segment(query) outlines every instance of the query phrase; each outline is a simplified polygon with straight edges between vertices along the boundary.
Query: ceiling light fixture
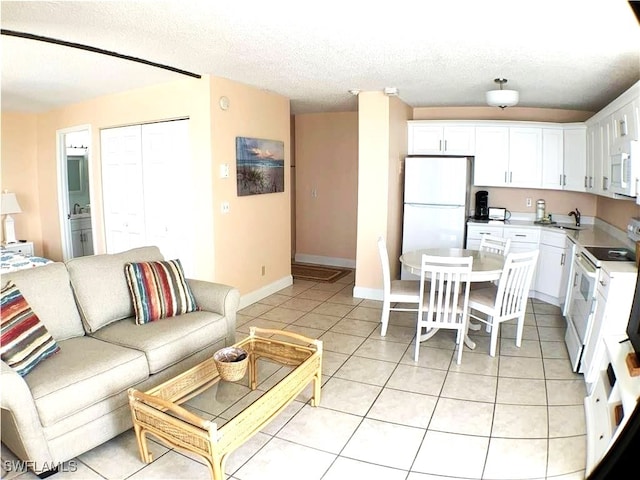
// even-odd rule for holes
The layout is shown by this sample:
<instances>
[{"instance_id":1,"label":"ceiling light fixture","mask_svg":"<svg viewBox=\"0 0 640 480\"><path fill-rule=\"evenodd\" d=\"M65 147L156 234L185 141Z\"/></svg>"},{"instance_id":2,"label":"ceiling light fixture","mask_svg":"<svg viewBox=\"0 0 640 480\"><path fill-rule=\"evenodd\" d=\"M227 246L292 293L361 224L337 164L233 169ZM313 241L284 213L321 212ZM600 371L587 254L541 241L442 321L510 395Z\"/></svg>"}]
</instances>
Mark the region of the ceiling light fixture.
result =
<instances>
[{"instance_id":1,"label":"ceiling light fixture","mask_svg":"<svg viewBox=\"0 0 640 480\"><path fill-rule=\"evenodd\" d=\"M516 105L519 100L519 92L515 90L509 90L503 89L503 85L507 83L507 79L501 78L497 78L493 81L499 84L500 88L499 90L491 90L486 92L486 101L488 105L500 107L502 109Z\"/></svg>"}]
</instances>

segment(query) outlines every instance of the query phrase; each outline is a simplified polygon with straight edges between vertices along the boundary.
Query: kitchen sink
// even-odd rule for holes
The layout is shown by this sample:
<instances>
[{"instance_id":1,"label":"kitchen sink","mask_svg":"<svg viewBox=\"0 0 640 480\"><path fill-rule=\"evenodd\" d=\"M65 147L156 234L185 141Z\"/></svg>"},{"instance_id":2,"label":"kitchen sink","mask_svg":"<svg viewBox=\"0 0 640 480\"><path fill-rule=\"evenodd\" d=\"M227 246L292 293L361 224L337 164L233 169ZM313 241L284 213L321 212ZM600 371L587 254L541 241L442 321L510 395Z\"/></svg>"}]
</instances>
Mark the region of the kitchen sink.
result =
<instances>
[{"instance_id":1,"label":"kitchen sink","mask_svg":"<svg viewBox=\"0 0 640 480\"><path fill-rule=\"evenodd\" d=\"M549 225L553 228L561 229L563 230L567 230L578 231L582 229L580 227L561 225L556 225Z\"/></svg>"}]
</instances>

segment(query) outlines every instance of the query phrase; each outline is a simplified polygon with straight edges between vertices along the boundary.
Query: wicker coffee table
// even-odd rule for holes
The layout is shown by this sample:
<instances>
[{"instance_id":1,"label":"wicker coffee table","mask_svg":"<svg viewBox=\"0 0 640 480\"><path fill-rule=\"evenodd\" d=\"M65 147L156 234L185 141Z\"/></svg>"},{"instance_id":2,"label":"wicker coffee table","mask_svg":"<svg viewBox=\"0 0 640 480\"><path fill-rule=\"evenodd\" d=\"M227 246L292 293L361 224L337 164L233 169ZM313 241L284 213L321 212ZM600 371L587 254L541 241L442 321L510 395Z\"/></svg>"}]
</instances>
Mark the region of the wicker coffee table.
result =
<instances>
[{"instance_id":1,"label":"wicker coffee table","mask_svg":"<svg viewBox=\"0 0 640 480\"><path fill-rule=\"evenodd\" d=\"M258 371L257 359L263 358L285 365L295 367L288 374L256 400L220 428L213 422L201 418L179 405L217 383L221 380L212 357L183 373L146 392L130 389L128 393L134 428L142 461L148 463L153 460L147 445L147 434L151 434L170 446L188 451L203 457L209 467L212 479L223 480L225 463L227 456L268 423L300 394L309 383L313 382L311 406L319 405L321 386L322 342L289 332L251 327L250 336L234 344L249 352L248 373L249 387L254 391L257 387ZM298 345L280 338L301 341ZM278 335L278 338L266 338L265 335Z\"/></svg>"}]
</instances>

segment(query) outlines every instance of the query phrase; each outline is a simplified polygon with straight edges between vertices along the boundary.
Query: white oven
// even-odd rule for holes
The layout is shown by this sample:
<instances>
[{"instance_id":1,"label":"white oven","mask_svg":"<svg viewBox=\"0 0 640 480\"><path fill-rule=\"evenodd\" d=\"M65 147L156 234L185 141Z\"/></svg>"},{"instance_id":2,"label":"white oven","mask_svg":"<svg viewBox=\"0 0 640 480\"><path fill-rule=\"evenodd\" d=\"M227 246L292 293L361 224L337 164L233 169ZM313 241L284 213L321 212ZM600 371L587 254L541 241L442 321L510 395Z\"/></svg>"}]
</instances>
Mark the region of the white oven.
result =
<instances>
[{"instance_id":1,"label":"white oven","mask_svg":"<svg viewBox=\"0 0 640 480\"><path fill-rule=\"evenodd\" d=\"M595 310L596 296L596 286L598 279L599 267L590 260L582 247L576 246L572 264L573 280L570 286L569 303L566 316L567 324L565 340L574 372L582 372L582 354L589 332Z\"/></svg>"}]
</instances>

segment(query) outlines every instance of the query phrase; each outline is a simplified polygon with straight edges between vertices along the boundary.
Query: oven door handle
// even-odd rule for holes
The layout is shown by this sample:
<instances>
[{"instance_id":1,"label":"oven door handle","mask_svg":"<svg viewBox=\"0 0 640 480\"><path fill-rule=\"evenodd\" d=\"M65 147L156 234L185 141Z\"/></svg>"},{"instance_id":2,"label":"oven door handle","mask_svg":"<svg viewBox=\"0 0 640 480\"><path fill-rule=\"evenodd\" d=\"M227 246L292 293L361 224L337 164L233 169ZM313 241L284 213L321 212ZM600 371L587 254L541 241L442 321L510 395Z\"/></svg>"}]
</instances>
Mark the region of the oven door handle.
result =
<instances>
[{"instance_id":1,"label":"oven door handle","mask_svg":"<svg viewBox=\"0 0 640 480\"><path fill-rule=\"evenodd\" d=\"M596 279L597 275L596 269L590 263L585 261L581 255L577 255L575 258L575 263L577 268L587 276L591 278Z\"/></svg>"}]
</instances>

